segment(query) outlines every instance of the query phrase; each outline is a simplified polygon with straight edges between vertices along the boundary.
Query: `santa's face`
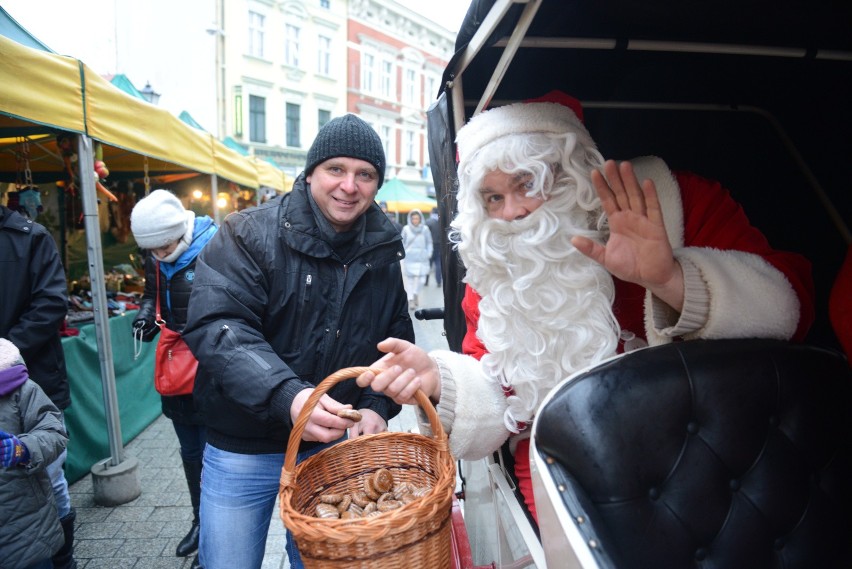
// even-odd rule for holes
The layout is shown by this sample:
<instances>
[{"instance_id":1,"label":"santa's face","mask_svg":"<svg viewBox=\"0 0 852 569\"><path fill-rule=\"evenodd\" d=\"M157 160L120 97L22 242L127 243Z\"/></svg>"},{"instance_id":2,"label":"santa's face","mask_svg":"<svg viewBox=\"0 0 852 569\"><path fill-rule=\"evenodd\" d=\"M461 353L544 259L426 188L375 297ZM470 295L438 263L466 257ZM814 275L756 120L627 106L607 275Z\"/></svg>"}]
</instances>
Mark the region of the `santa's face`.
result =
<instances>
[{"instance_id":1,"label":"santa's face","mask_svg":"<svg viewBox=\"0 0 852 569\"><path fill-rule=\"evenodd\" d=\"M524 218L540 207L543 202L540 196L531 196L530 192L534 189L534 179L532 173L507 173L500 170L490 172L484 176L479 192L485 206L488 217L494 219L501 219L505 221L512 221Z\"/></svg>"},{"instance_id":2,"label":"santa's face","mask_svg":"<svg viewBox=\"0 0 852 569\"><path fill-rule=\"evenodd\" d=\"M555 185L522 172L508 173L493 169L470 187L478 188L461 207L458 222L463 228L459 251L467 269L466 280L481 296L477 334L489 352L481 359L485 374L506 387L510 386L516 395L508 398L504 420L508 430L518 423L531 421L542 397L560 381L575 371L614 353L617 340L617 323L612 312L613 281L606 269L579 252L571 243L573 235L584 235L601 240L606 236L593 228L595 215L576 200L576 185L569 176L558 177Z\"/></svg>"}]
</instances>

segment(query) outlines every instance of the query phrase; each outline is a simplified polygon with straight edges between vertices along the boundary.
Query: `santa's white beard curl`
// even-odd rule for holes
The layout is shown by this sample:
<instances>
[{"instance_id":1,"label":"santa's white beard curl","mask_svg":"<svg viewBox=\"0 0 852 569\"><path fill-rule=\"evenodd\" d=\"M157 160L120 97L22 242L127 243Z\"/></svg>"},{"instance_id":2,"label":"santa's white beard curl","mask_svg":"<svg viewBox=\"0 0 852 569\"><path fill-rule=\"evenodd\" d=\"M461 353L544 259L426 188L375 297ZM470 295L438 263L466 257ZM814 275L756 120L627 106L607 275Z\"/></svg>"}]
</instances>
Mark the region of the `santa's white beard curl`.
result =
<instances>
[{"instance_id":1,"label":"santa's white beard curl","mask_svg":"<svg viewBox=\"0 0 852 569\"><path fill-rule=\"evenodd\" d=\"M603 232L588 230L590 213L577 206L568 209L553 203L545 203L524 219L508 222L496 219L485 219L476 224L458 245L460 255L467 269L466 281L481 295L478 334L489 353L482 358L485 374L515 392L509 398L504 420L508 430L518 432L517 422L531 422L539 403L549 390L570 374L616 353L618 325L611 308L614 295L613 279L605 269L576 250L570 242L572 236L578 234L601 239Z\"/></svg>"}]
</instances>

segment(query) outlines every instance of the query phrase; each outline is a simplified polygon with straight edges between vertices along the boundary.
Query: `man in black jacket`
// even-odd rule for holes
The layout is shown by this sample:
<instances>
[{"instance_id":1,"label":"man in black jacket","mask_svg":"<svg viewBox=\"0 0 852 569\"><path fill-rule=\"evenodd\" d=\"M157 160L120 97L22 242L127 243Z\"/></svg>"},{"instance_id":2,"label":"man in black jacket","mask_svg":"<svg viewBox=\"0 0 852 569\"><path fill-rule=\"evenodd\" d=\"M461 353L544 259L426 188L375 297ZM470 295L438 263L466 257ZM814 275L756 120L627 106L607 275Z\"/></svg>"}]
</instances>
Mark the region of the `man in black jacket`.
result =
<instances>
[{"instance_id":1,"label":"man in black jacket","mask_svg":"<svg viewBox=\"0 0 852 569\"><path fill-rule=\"evenodd\" d=\"M16 211L0 205L0 299L0 337L5 337L18 347L28 367L30 378L40 386L58 409L63 410L71 405L71 400L64 355L59 332L67 313L67 282L54 239L43 226ZM65 538L64 544L53 558L53 566L58 569L74 569L73 549L75 512L71 507L68 485L63 468L67 454L64 450L59 458L45 468L50 477Z\"/></svg>"},{"instance_id":2,"label":"man in black jacket","mask_svg":"<svg viewBox=\"0 0 852 569\"><path fill-rule=\"evenodd\" d=\"M368 365L380 356L376 343L389 336L414 338L400 267L404 253L400 236L373 200L384 179L385 157L381 140L371 126L352 114L334 119L321 129L307 155L305 172L297 179L292 192L260 206L229 215L198 258L184 337L200 363L193 394L207 419L208 435L202 477L200 560L205 569L261 567L266 536L276 498L290 430L315 386L330 374L344 367ZM337 384L312 410L299 451L300 460L346 437L381 432L401 408L382 394L358 388L353 379ZM349 405L361 412L362 421L355 423L336 414ZM286 549L293 569L303 566L290 538Z\"/></svg>"}]
</instances>

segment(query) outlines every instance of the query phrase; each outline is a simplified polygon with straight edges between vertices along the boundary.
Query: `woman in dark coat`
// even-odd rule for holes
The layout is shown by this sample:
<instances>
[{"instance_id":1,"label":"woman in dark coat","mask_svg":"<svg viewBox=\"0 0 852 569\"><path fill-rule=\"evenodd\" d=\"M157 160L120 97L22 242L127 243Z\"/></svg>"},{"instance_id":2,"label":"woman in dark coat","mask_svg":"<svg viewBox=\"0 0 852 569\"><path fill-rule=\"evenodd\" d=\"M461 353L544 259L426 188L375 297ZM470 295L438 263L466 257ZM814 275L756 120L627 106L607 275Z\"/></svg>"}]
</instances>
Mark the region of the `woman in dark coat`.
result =
<instances>
[{"instance_id":1,"label":"woman in dark coat","mask_svg":"<svg viewBox=\"0 0 852 569\"><path fill-rule=\"evenodd\" d=\"M131 228L138 245L149 252L145 265L146 284L140 310L133 324L135 336L149 342L158 334L156 301L159 293L159 315L170 329L181 333L185 325L189 300L194 278L196 259L201 250L217 231L217 227L208 216L196 218L194 213L185 209L178 198L167 190L157 189L135 205L131 215ZM199 538L199 524L200 484L203 452L206 441L206 431L202 417L197 410L191 393L186 395L161 396L163 413L172 420L180 445L180 451L193 509L193 521L190 530L177 546L176 555L183 558L197 550ZM197 557L192 567L198 567Z\"/></svg>"}]
</instances>

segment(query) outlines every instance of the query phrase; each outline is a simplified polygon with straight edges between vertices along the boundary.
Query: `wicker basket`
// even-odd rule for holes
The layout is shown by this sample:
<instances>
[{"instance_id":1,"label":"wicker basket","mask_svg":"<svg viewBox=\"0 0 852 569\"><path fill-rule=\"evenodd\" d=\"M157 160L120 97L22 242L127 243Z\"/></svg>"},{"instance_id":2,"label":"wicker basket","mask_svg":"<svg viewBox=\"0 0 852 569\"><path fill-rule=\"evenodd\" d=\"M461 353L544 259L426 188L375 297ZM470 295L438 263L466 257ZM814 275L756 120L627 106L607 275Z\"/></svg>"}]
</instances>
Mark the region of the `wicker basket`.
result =
<instances>
[{"instance_id":1,"label":"wicker basket","mask_svg":"<svg viewBox=\"0 0 852 569\"><path fill-rule=\"evenodd\" d=\"M338 382L361 374L370 368L357 367L343 369L325 378L313 392L294 425L287 446L279 493L281 518L296 540L305 568L311 569L441 569L451 567L451 506L455 485L455 464L448 448L447 438L434 408L427 397L419 390L415 397L429 419L433 437L410 433L388 432L354 438L325 449L296 466L298 445L309 417L319 398ZM364 477L382 468L390 470L397 483L404 481L419 486L428 486L433 489L426 495L399 508L375 517L351 519L321 519L313 514L321 494L332 493L348 494L361 490Z\"/></svg>"}]
</instances>

